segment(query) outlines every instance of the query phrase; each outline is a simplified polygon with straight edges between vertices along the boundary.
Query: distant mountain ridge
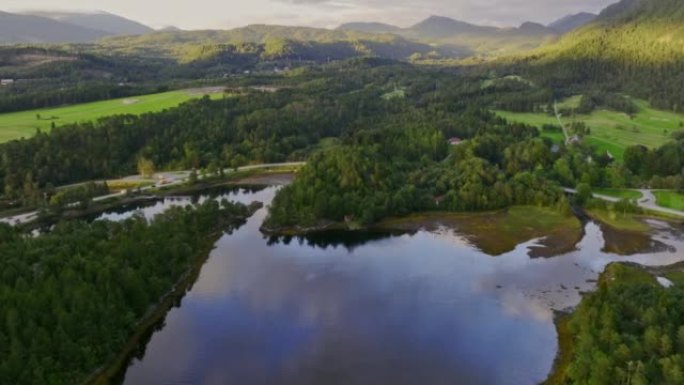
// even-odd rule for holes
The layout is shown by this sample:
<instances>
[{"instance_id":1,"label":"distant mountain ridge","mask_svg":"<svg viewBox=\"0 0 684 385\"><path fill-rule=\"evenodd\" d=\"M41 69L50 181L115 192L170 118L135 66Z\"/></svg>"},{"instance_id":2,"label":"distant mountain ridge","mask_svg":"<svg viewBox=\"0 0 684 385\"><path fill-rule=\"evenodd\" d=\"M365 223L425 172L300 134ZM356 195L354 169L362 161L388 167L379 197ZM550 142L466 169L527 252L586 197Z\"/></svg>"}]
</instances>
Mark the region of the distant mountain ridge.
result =
<instances>
[{"instance_id":1,"label":"distant mountain ridge","mask_svg":"<svg viewBox=\"0 0 684 385\"><path fill-rule=\"evenodd\" d=\"M185 31L167 30L136 36L107 37L99 41L105 51L148 55L152 54L185 62L191 62L237 51L257 53L266 59L284 59L321 61L373 56L386 59L403 60L419 58L447 58L462 57L467 53L451 48L444 48L413 41L394 34L385 34L315 28L268 25L250 25L245 27L227 30Z\"/></svg>"},{"instance_id":2,"label":"distant mountain ridge","mask_svg":"<svg viewBox=\"0 0 684 385\"><path fill-rule=\"evenodd\" d=\"M115 35L135 35L153 32L153 29L140 23L120 16L105 12L82 13L68 12L60 12L41 11L25 13L28 15L32 15L51 19L57 21L74 25L94 30L103 31Z\"/></svg>"},{"instance_id":3,"label":"distant mountain ridge","mask_svg":"<svg viewBox=\"0 0 684 385\"><path fill-rule=\"evenodd\" d=\"M367 33L377 33L381 34L388 33L392 33L394 34L400 32L402 28L392 25L384 23L372 22L352 22L341 25L336 29L346 31L355 31Z\"/></svg>"},{"instance_id":4,"label":"distant mountain ridge","mask_svg":"<svg viewBox=\"0 0 684 385\"><path fill-rule=\"evenodd\" d=\"M151 28L119 16L102 12L94 13L42 12L36 12L23 14L9 13L0 11L0 44L19 44L70 43L90 43L107 36L120 35L132 35L148 33L153 31Z\"/></svg>"},{"instance_id":5,"label":"distant mountain ridge","mask_svg":"<svg viewBox=\"0 0 684 385\"><path fill-rule=\"evenodd\" d=\"M566 16L556 21L549 24L548 27L553 30L561 34L564 34L570 32L595 20L599 16L591 13L585 12Z\"/></svg>"},{"instance_id":6,"label":"distant mountain ridge","mask_svg":"<svg viewBox=\"0 0 684 385\"><path fill-rule=\"evenodd\" d=\"M532 22L526 22L517 27L503 28L478 25L441 16L431 16L412 26L404 28L384 23L369 22L347 23L333 30L303 27L286 27L274 25L252 25L231 30L183 31L172 28L156 31L140 23L107 12L85 13L40 11L29 14L0 13L0 44L33 43L92 43L103 39L111 43L110 37L141 35L140 39L119 40L116 45L125 43L147 46L151 52L163 52L168 45L181 44L257 43L262 44L269 40L287 40L299 42L324 43L362 41L366 43L384 44L383 53L388 46L402 46L402 52L415 48L417 53L424 57L500 56L528 51L556 41L560 37L598 19L605 19L642 4L646 0L624 0L609 7L599 16L587 13L569 15L547 26ZM358 49L366 49L369 54L376 51L360 44ZM652 0L657 1L682 1L678 0Z\"/></svg>"},{"instance_id":7,"label":"distant mountain ridge","mask_svg":"<svg viewBox=\"0 0 684 385\"><path fill-rule=\"evenodd\" d=\"M67 42L82 43L91 42L102 37L107 36L107 32L94 30L37 16L29 15L24 15L0 12L0 44L6 44L29 43L62 43Z\"/></svg>"},{"instance_id":8,"label":"distant mountain ridge","mask_svg":"<svg viewBox=\"0 0 684 385\"><path fill-rule=\"evenodd\" d=\"M556 31L538 23L528 22L523 24L518 28L502 28L477 25L442 16L432 16L408 28L403 28L381 23L349 23L341 25L337 30L396 34L408 39L430 44L460 48L474 54L495 54L516 52L535 48L547 42L552 41L559 35Z\"/></svg>"}]
</instances>

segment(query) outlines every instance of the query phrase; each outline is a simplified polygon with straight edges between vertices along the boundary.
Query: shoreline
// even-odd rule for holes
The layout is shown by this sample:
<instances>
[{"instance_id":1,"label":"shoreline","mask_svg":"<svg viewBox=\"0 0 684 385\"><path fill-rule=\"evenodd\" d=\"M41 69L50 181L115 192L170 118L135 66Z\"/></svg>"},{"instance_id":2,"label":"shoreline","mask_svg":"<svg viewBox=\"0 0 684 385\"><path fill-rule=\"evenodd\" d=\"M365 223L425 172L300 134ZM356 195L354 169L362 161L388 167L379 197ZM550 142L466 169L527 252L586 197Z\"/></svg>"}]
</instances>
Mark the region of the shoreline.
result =
<instances>
[{"instance_id":1,"label":"shoreline","mask_svg":"<svg viewBox=\"0 0 684 385\"><path fill-rule=\"evenodd\" d=\"M582 298L577 306L566 310L555 312L554 323L557 332L559 345L552 369L547 379L539 385L567 385L567 372L569 367L575 354L575 336L572 332L570 325L578 307L589 293L582 293ZM654 278L658 276L662 276L674 272L680 272L684 271L684 262L679 262L664 266L649 266L643 265L633 262L621 261L623 262L614 262L610 264L600 273L597 284L599 286L606 283L606 274L613 265L620 265L636 269L645 272Z\"/></svg>"},{"instance_id":2,"label":"shoreline","mask_svg":"<svg viewBox=\"0 0 684 385\"><path fill-rule=\"evenodd\" d=\"M584 234L584 229L579 218L573 215L566 215L548 208L542 208L534 206L512 206L504 209L480 212L447 212L441 211L413 213L403 217L386 218L376 223L365 226L344 222L323 221L316 225L308 227L296 226L273 228L264 225L259 229L263 234L273 237L305 237L336 231L399 233L411 234L421 231L435 232L444 229L456 231L475 247L491 256L498 256L511 251L519 244L539 238L539 243L530 248L529 255L534 258L542 258L551 257L573 251Z\"/></svg>"},{"instance_id":3,"label":"shoreline","mask_svg":"<svg viewBox=\"0 0 684 385\"><path fill-rule=\"evenodd\" d=\"M224 234L224 230L218 230L207 236L205 245L197 254L190 268L181 276L168 293L163 296L157 303L151 306L149 312L136 324L136 329L119 352L114 353L110 361L98 368L79 384L83 385L110 385L112 380L121 374L128 365L142 342L145 338L149 337L159 323L165 319L169 311L175 307L176 302L180 301L195 284L203 267L210 257L217 242ZM253 216L259 209L263 208L263 204L259 202L254 202L249 205L250 211L247 217L235 217L231 226L232 228L237 223L244 222Z\"/></svg>"},{"instance_id":4,"label":"shoreline","mask_svg":"<svg viewBox=\"0 0 684 385\"><path fill-rule=\"evenodd\" d=\"M162 187L150 194L114 197L106 201L98 202L92 202L88 208L65 210L59 213L51 213L44 217L17 226L27 231L38 230L55 224L62 220L76 220L98 215L115 208L142 203L159 201L170 196L195 194L214 188L229 186L264 186L281 185L288 179L292 179L295 174L290 171L260 169L241 172L240 174L231 174L225 177L220 177L199 181L193 185L183 185L166 188Z\"/></svg>"},{"instance_id":5,"label":"shoreline","mask_svg":"<svg viewBox=\"0 0 684 385\"><path fill-rule=\"evenodd\" d=\"M174 305L191 289L210 255L219 234L212 234L208 239L208 244L191 268L179 281L168 294L161 299L140 322L138 329L126 344L124 350L116 355L111 362L101 368L80 385L108 385L122 375L143 342L165 318ZM354 229L344 222L329 222L307 228L303 227L293 227L278 230L275 234L265 227L259 228L263 234L275 236L303 236L339 230L346 231L384 232L399 231L408 233L423 230L434 230L440 227L449 227L450 221L461 221L476 218L507 214L510 208L484 212L433 212L415 213L405 217L388 218L370 226ZM569 325L576 308L555 312L554 323L558 340L558 350L548 377L541 385L563 385L567 375L566 371L574 353L574 341ZM192 186L185 186L185 192L195 192L222 186L243 184L245 177L238 180L224 180ZM587 214L589 219L601 226L610 226ZM177 190L168 190L167 194L177 193ZM580 219L576 212L570 216ZM282 175L291 175L291 173L274 173ZM652 217L645 215L647 219ZM535 250L531 248L530 253Z\"/></svg>"},{"instance_id":6,"label":"shoreline","mask_svg":"<svg viewBox=\"0 0 684 385\"><path fill-rule=\"evenodd\" d=\"M110 385L112 380L118 376L125 369L123 365L128 365L129 361L142 342L148 335L149 332L153 331L159 322L163 321L168 313L174 306L177 301L182 299L191 288L209 257L216 241L220 238L220 234L213 234L207 239L207 244L212 246L205 247L200 254L198 252L197 260L193 262L193 266L178 280L172 289L155 305L153 305L149 312L141 319L136 327L136 331L130 337L121 351L115 354L111 361L99 368L85 380L80 383L82 385Z\"/></svg>"},{"instance_id":7,"label":"shoreline","mask_svg":"<svg viewBox=\"0 0 684 385\"><path fill-rule=\"evenodd\" d=\"M539 385L565 385L567 381L567 370L574 355L575 346L573 336L570 329L570 324L575 308L564 311L555 312L554 319L554 323L557 334L558 348L554 362L546 380Z\"/></svg>"}]
</instances>

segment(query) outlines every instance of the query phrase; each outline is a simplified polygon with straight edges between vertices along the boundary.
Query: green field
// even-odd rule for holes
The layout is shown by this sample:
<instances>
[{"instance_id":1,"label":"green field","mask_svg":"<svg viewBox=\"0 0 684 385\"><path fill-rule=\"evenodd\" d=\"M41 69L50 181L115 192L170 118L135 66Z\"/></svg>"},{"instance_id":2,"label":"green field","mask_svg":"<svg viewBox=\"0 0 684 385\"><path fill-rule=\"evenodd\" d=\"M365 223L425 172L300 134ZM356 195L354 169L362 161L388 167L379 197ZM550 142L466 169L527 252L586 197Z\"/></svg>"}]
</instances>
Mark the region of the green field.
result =
<instances>
[{"instance_id":1,"label":"green field","mask_svg":"<svg viewBox=\"0 0 684 385\"><path fill-rule=\"evenodd\" d=\"M678 193L674 191L654 191L654 196L655 194L657 200L657 204L662 207L678 210L684 210L684 194Z\"/></svg>"},{"instance_id":2,"label":"green field","mask_svg":"<svg viewBox=\"0 0 684 385\"><path fill-rule=\"evenodd\" d=\"M401 88L400 89L396 89L383 95L382 94L382 99L387 100L399 99L403 99L406 97L406 93L405 89Z\"/></svg>"},{"instance_id":3,"label":"green field","mask_svg":"<svg viewBox=\"0 0 684 385\"><path fill-rule=\"evenodd\" d=\"M575 120L584 122L591 128L591 134L585 140L589 143L604 151L608 151L617 159L622 159L625 149L630 146L640 144L653 148L660 146L670 139L672 133L684 129L684 114L681 114L653 109L644 100L634 100L641 111L632 119L626 113L604 110L598 110L589 115L579 115L563 118L564 123L568 124ZM511 121L521 122L540 127L545 124L558 125L557 117L542 113L516 113L504 111L494 111L499 115ZM562 135L555 133L542 133L542 135L557 141L562 140ZM578 102L577 96L564 100L560 105L570 106Z\"/></svg>"},{"instance_id":4,"label":"green field","mask_svg":"<svg viewBox=\"0 0 684 385\"><path fill-rule=\"evenodd\" d=\"M50 131L53 122L57 126L70 123L92 121L102 117L120 114L140 114L148 112L155 112L176 106L190 99L201 97L205 94L198 90L189 90L187 91L173 91L164 93L118 99L74 105L70 106L0 114L0 143L20 138L33 136L38 128L45 132ZM210 93L211 98L221 98L223 93Z\"/></svg>"},{"instance_id":5,"label":"green field","mask_svg":"<svg viewBox=\"0 0 684 385\"><path fill-rule=\"evenodd\" d=\"M593 193L613 197L623 199L636 200L641 199L643 195L639 191L627 189L600 188L596 188L598 189L593 189Z\"/></svg>"},{"instance_id":6,"label":"green field","mask_svg":"<svg viewBox=\"0 0 684 385\"><path fill-rule=\"evenodd\" d=\"M528 85L534 87L534 83L529 80L516 75L510 75L499 78L491 79L483 81L481 87L482 89L486 89L494 86L506 80L514 80Z\"/></svg>"}]
</instances>

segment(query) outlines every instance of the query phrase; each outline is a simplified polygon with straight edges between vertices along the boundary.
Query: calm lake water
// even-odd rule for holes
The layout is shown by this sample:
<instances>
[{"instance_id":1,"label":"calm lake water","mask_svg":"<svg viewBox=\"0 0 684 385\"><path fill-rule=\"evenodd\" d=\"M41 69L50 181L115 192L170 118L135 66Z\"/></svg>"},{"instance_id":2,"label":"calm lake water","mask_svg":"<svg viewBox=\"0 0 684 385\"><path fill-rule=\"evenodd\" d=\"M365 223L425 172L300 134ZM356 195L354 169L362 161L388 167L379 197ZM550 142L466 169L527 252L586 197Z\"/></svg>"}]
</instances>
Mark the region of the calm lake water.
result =
<instances>
[{"instance_id":1,"label":"calm lake water","mask_svg":"<svg viewBox=\"0 0 684 385\"><path fill-rule=\"evenodd\" d=\"M220 239L193 287L160 327L122 375L121 382L127 385L164 385L168 384L205 385L419 385L459 384L476 385L535 385L546 379L558 350L552 311L577 305L581 291L593 290L596 278L608 263L620 260L659 266L684 260L684 239L661 223L657 239L673 247L666 251L625 258L601 252L604 240L600 228L591 222L586 225L586 235L575 252L549 259L530 259L527 248L535 242L519 245L514 251L495 258L482 253L451 229L407 235L343 235L275 242L258 232L267 211L261 210L236 232ZM258 191L241 190L220 196L247 203L256 200L268 203L278 189L274 187ZM148 217L173 204L187 204L189 199L177 199L141 209ZM120 219L132 215L130 211L106 214L103 218ZM212 193L198 199L217 197Z\"/></svg>"}]
</instances>

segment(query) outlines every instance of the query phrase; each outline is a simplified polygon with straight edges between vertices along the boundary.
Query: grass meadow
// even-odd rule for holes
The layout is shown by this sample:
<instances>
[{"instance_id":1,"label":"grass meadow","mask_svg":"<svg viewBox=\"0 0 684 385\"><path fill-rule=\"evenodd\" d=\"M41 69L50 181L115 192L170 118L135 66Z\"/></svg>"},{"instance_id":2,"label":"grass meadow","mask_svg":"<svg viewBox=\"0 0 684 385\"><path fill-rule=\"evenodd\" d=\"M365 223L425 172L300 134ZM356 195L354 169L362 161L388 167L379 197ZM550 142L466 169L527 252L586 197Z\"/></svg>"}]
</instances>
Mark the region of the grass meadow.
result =
<instances>
[{"instance_id":1,"label":"grass meadow","mask_svg":"<svg viewBox=\"0 0 684 385\"><path fill-rule=\"evenodd\" d=\"M608 151L617 159L621 160L627 147L639 144L652 148L658 147L670 140L673 132L684 131L684 114L652 109L646 101L634 100L641 110L633 118L622 112L604 110L598 110L589 115L563 116L563 121L567 125L574 121L583 121L591 128L591 134L584 139L602 151ZM543 113L518 113L503 111L494 111L499 115L510 121L526 123L540 128L545 124L558 125L556 117ZM561 133L541 133L555 141L560 141L564 138ZM559 105L571 105L576 103L577 97L572 97Z\"/></svg>"},{"instance_id":2,"label":"grass meadow","mask_svg":"<svg viewBox=\"0 0 684 385\"><path fill-rule=\"evenodd\" d=\"M131 114L138 115L149 112L156 112L177 106L186 101L203 96L203 92L189 91L172 91L163 93L102 101L55 108L49 108L0 114L0 143L22 138L27 138L33 136L39 128L42 132L50 132L53 123L57 126L73 123L91 121L107 116L122 114ZM221 98L223 93L210 93L211 98Z\"/></svg>"}]
</instances>

